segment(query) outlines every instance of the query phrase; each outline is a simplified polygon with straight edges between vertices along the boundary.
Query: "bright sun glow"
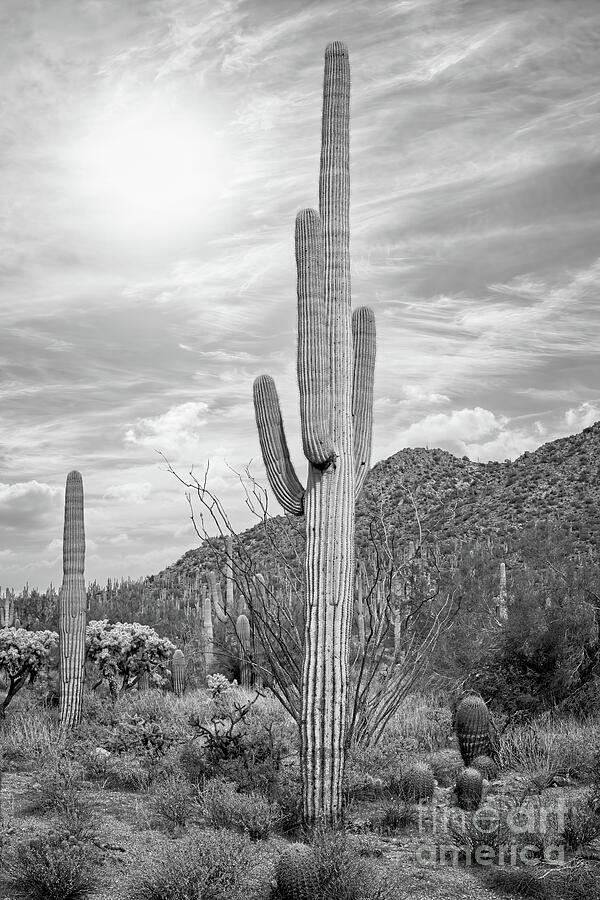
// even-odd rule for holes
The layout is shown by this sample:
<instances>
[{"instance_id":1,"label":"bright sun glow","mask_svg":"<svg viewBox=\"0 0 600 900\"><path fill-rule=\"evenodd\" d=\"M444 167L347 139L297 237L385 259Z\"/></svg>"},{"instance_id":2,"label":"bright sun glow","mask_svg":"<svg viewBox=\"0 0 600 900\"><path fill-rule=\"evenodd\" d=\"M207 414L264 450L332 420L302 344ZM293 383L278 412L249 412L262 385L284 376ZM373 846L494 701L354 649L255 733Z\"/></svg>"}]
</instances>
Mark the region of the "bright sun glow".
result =
<instances>
[{"instance_id":1,"label":"bright sun glow","mask_svg":"<svg viewBox=\"0 0 600 900\"><path fill-rule=\"evenodd\" d=\"M77 149L78 165L84 180L83 191L91 198L103 217L118 226L153 232L184 228L199 218L218 197L222 189L223 155L217 135L208 128L204 128L199 117L153 104L141 109L106 116L85 138Z\"/></svg>"}]
</instances>

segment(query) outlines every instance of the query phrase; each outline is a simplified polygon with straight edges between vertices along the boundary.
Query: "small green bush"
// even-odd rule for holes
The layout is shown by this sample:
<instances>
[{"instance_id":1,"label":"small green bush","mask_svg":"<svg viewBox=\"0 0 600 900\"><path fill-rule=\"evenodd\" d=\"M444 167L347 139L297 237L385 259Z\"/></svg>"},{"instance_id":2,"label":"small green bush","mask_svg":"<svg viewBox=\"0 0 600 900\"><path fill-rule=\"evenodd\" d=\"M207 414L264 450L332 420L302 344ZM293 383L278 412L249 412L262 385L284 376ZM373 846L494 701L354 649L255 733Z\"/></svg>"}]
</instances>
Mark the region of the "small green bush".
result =
<instances>
[{"instance_id":1,"label":"small green bush","mask_svg":"<svg viewBox=\"0 0 600 900\"><path fill-rule=\"evenodd\" d=\"M33 782L25 797L25 806L29 811L54 812L68 812L72 810L79 809L85 804L85 799L82 793L85 783L85 772L82 765L55 749L47 755L41 767L37 780Z\"/></svg>"},{"instance_id":2,"label":"small green bush","mask_svg":"<svg viewBox=\"0 0 600 900\"><path fill-rule=\"evenodd\" d=\"M384 835L393 835L416 822L417 818L417 812L413 804L403 799L398 799L397 801L386 804L377 822L377 830Z\"/></svg>"},{"instance_id":3,"label":"small green bush","mask_svg":"<svg viewBox=\"0 0 600 900\"><path fill-rule=\"evenodd\" d=\"M21 896L30 900L81 900L89 895L97 885L96 867L97 859L85 842L76 838L71 838L60 835L44 836L28 843L20 843L6 861L6 868L11 886Z\"/></svg>"},{"instance_id":4,"label":"small green bush","mask_svg":"<svg viewBox=\"0 0 600 900\"><path fill-rule=\"evenodd\" d=\"M184 837L175 844L171 844L165 852L145 863L142 869L134 874L125 897L129 900L238 900L243 897L248 898L247 887L248 870L253 866L249 844L243 838L224 830L191 837Z\"/></svg>"},{"instance_id":5,"label":"small green bush","mask_svg":"<svg viewBox=\"0 0 600 900\"><path fill-rule=\"evenodd\" d=\"M576 851L590 844L600 836L600 810L596 805L595 796L592 792L587 799L569 807L565 815L562 836L567 851Z\"/></svg>"},{"instance_id":6,"label":"small green bush","mask_svg":"<svg viewBox=\"0 0 600 900\"><path fill-rule=\"evenodd\" d=\"M152 805L155 815L171 830L185 827L192 818L197 807L192 786L182 775L172 775L157 782L153 788Z\"/></svg>"},{"instance_id":7,"label":"small green bush","mask_svg":"<svg viewBox=\"0 0 600 900\"><path fill-rule=\"evenodd\" d=\"M234 785L222 779L210 779L199 793L198 797L201 813L212 827L236 830L248 835L251 841L267 838L280 822L281 812L279 805L258 794L247 794L237 793Z\"/></svg>"}]
</instances>

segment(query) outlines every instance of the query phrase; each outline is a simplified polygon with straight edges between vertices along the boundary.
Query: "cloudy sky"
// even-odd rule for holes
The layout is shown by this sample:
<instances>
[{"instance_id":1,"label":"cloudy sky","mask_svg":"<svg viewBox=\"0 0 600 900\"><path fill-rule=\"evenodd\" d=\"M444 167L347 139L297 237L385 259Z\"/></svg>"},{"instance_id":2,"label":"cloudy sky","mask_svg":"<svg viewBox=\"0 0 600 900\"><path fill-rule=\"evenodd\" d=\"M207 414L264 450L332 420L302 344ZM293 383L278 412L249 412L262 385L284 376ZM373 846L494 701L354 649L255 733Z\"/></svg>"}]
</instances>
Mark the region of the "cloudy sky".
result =
<instances>
[{"instance_id":1,"label":"cloudy sky","mask_svg":"<svg viewBox=\"0 0 600 900\"><path fill-rule=\"evenodd\" d=\"M600 2L594 0L178 0L2 0L0 7L0 248L0 586L60 584L63 484L70 468L82 471L86 493L87 579L156 573L196 543L183 490L156 453L161 450L180 473L211 464L210 485L221 495L238 530L251 524L232 467L264 477L251 407L251 381L263 371L276 376L297 467L302 472L295 371L295 282L292 227L297 208L316 205L323 51L328 40L343 39L349 45L352 71L352 249L354 302L374 306L378 323L374 460L407 446L437 446L481 460L509 458L599 420L600 152Z\"/></svg>"}]
</instances>

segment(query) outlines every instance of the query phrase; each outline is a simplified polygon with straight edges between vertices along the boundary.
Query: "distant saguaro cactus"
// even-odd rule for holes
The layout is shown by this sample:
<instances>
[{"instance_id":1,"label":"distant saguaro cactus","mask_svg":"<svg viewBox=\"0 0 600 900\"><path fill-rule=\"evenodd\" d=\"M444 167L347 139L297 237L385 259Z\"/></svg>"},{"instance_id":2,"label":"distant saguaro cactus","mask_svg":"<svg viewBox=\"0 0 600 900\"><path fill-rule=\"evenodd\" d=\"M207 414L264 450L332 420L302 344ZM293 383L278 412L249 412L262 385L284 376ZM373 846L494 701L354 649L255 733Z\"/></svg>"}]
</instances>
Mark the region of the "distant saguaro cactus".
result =
<instances>
[{"instance_id":1,"label":"distant saguaro cactus","mask_svg":"<svg viewBox=\"0 0 600 900\"><path fill-rule=\"evenodd\" d=\"M15 625L17 620L14 601L14 591L10 591L7 587L5 594L3 605L0 608L0 627L11 627Z\"/></svg>"},{"instance_id":2,"label":"distant saguaro cactus","mask_svg":"<svg viewBox=\"0 0 600 900\"><path fill-rule=\"evenodd\" d=\"M63 581L59 596L59 720L62 728L70 728L78 724L81 718L85 669L85 639L87 602L84 578L85 544L84 519L84 499L82 475L77 471L71 471L66 479L63 548Z\"/></svg>"},{"instance_id":3,"label":"distant saguaro cactus","mask_svg":"<svg viewBox=\"0 0 600 900\"><path fill-rule=\"evenodd\" d=\"M177 697L183 696L185 688L185 658L183 653L180 649L176 649L173 654L171 665L171 669L173 690Z\"/></svg>"},{"instance_id":4,"label":"distant saguaro cactus","mask_svg":"<svg viewBox=\"0 0 600 900\"><path fill-rule=\"evenodd\" d=\"M250 622L248 618L245 614L240 614L237 619L236 624L236 631L241 649L241 661L240 666L241 686L246 689L250 689L252 680L251 651L251 633Z\"/></svg>"},{"instance_id":5,"label":"distant saguaro cactus","mask_svg":"<svg viewBox=\"0 0 600 900\"><path fill-rule=\"evenodd\" d=\"M466 695L459 703L456 712L456 730L460 751L466 766L470 766L474 758L483 755L489 755L491 750L490 739L491 716L483 698L478 694L474 693Z\"/></svg>"},{"instance_id":6,"label":"distant saguaro cactus","mask_svg":"<svg viewBox=\"0 0 600 900\"><path fill-rule=\"evenodd\" d=\"M202 624L203 646L202 648L204 661L205 678L209 675L213 665L214 643L214 631L213 627L211 597L209 593L203 598L202 607Z\"/></svg>"},{"instance_id":7,"label":"distant saguaro cactus","mask_svg":"<svg viewBox=\"0 0 600 900\"><path fill-rule=\"evenodd\" d=\"M287 513L306 516L305 621L300 737L304 823L311 825L320 820L333 823L341 817L348 692L348 670L353 601L355 502L370 466L375 337L374 314L367 306L351 311L349 236L349 120L350 74L347 47L335 41L326 48L323 96L322 135L319 186L319 212L309 209L297 213L295 238L297 273L298 319L297 368L303 449L309 464L306 489L299 483L290 458L274 379L263 374L254 382L254 403L261 449L271 488Z\"/></svg>"}]
</instances>

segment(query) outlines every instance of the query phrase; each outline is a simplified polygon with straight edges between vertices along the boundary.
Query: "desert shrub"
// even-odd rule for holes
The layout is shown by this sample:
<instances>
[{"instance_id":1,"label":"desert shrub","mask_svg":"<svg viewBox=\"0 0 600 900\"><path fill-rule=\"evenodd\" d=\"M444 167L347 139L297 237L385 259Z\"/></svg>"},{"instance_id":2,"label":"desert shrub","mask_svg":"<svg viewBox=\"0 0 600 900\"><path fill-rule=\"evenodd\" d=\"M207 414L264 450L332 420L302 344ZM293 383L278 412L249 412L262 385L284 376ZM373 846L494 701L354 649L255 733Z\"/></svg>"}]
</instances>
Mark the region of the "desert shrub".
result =
<instances>
[{"instance_id":1,"label":"desert shrub","mask_svg":"<svg viewBox=\"0 0 600 900\"><path fill-rule=\"evenodd\" d=\"M397 754L411 752L432 753L446 746L448 736L452 730L451 714L445 697L435 694L425 694L413 693L405 699L388 724L384 733L384 741L386 746Z\"/></svg>"},{"instance_id":2,"label":"desert shrub","mask_svg":"<svg viewBox=\"0 0 600 900\"><path fill-rule=\"evenodd\" d=\"M6 860L6 871L12 888L21 896L30 900L79 900L86 897L93 891L97 884L96 868L97 858L86 843L76 838L71 840L62 834L40 837L30 842L19 844Z\"/></svg>"},{"instance_id":3,"label":"desert shrub","mask_svg":"<svg viewBox=\"0 0 600 900\"><path fill-rule=\"evenodd\" d=\"M446 833L442 837L442 843L447 850L449 847L457 852L459 858L470 864L487 864L491 861L503 863L502 855L510 846L512 837L505 810L492 807L481 807L474 812L464 812L453 816L448 823Z\"/></svg>"},{"instance_id":4,"label":"desert shrub","mask_svg":"<svg viewBox=\"0 0 600 900\"><path fill-rule=\"evenodd\" d=\"M237 900L242 897L249 898L247 890L247 874L253 862L249 845L243 838L225 830L181 839L176 845L171 844L165 852L145 863L142 869L134 874L126 895L127 900L206 900Z\"/></svg>"},{"instance_id":5,"label":"desert shrub","mask_svg":"<svg viewBox=\"0 0 600 900\"><path fill-rule=\"evenodd\" d=\"M278 805L280 813L278 825L278 830L287 834L295 832L302 826L302 805L301 782L299 766L294 766L287 766L279 773L277 781L269 793L269 799Z\"/></svg>"},{"instance_id":6,"label":"desert shrub","mask_svg":"<svg viewBox=\"0 0 600 900\"><path fill-rule=\"evenodd\" d=\"M191 780L199 784L204 778L221 777L236 783L241 790L269 794L275 789L282 761L290 752L290 725L274 704L260 704L258 695L250 699L245 696L240 699L239 692L234 689L229 689L218 697L201 715L197 714L190 717L190 723L202 740L202 750L198 749L193 740L185 746L180 757L182 767Z\"/></svg>"},{"instance_id":7,"label":"desert shrub","mask_svg":"<svg viewBox=\"0 0 600 900\"><path fill-rule=\"evenodd\" d=\"M157 771L155 765L151 771L141 758L133 754L110 755L106 762L106 770L105 783L107 787L135 791L144 791L149 789L153 782L152 774Z\"/></svg>"},{"instance_id":8,"label":"desert shrub","mask_svg":"<svg viewBox=\"0 0 600 900\"><path fill-rule=\"evenodd\" d=\"M565 847L569 851L575 851L590 844L600 836L600 808L597 803L596 794L591 791L587 798L570 806L565 814L562 835Z\"/></svg>"},{"instance_id":9,"label":"desert shrub","mask_svg":"<svg viewBox=\"0 0 600 900\"><path fill-rule=\"evenodd\" d=\"M182 776L172 775L159 781L153 788L152 807L156 816L171 830L185 827L192 817L196 808L194 792L189 782Z\"/></svg>"},{"instance_id":10,"label":"desert shrub","mask_svg":"<svg viewBox=\"0 0 600 900\"><path fill-rule=\"evenodd\" d=\"M0 748L6 759L19 762L32 761L45 757L55 749L59 740L59 729L57 723L45 709L33 706L29 703L21 702L20 695L16 701L17 707L11 710L10 728L0 729Z\"/></svg>"},{"instance_id":11,"label":"desert shrub","mask_svg":"<svg viewBox=\"0 0 600 900\"><path fill-rule=\"evenodd\" d=\"M526 897L532 900L586 900L600 900L600 873L598 864L577 860L572 864L561 868L529 867L520 867L500 868L489 870L485 873L486 885L513 895Z\"/></svg>"},{"instance_id":12,"label":"desert shrub","mask_svg":"<svg viewBox=\"0 0 600 900\"><path fill-rule=\"evenodd\" d=\"M222 779L216 778L208 781L198 795L198 800L201 812L212 827L236 830L248 835L251 841L266 839L276 827L280 819L281 811L277 804L258 794L242 794L236 792L235 785Z\"/></svg>"},{"instance_id":13,"label":"desert shrub","mask_svg":"<svg viewBox=\"0 0 600 900\"><path fill-rule=\"evenodd\" d=\"M502 736L499 752L499 761L501 768L514 771L534 778L538 776L548 776L550 781L555 777L566 776L581 777L590 772L593 766L593 744L592 737L598 724L591 721L582 723L572 719L555 719L548 716L524 725L516 725L506 730Z\"/></svg>"},{"instance_id":14,"label":"desert shrub","mask_svg":"<svg viewBox=\"0 0 600 900\"><path fill-rule=\"evenodd\" d=\"M170 749L174 745L176 738L168 724L164 724L158 720L146 719L139 715L128 716L118 723L108 744L108 748L113 754L120 755L137 756L141 763L141 769L145 771L147 785L152 783L171 766L166 765ZM111 766L111 772L119 772L118 766Z\"/></svg>"},{"instance_id":15,"label":"desert shrub","mask_svg":"<svg viewBox=\"0 0 600 900\"><path fill-rule=\"evenodd\" d=\"M82 808L85 802L82 792L85 784L85 775L83 766L69 757L58 752L49 754L43 762L36 781L32 783L25 797L26 807L29 811L54 812L62 812L67 813Z\"/></svg>"},{"instance_id":16,"label":"desert shrub","mask_svg":"<svg viewBox=\"0 0 600 900\"><path fill-rule=\"evenodd\" d=\"M376 823L377 830L384 835L393 835L402 830L415 823L417 819L417 812L413 804L403 799L398 799L385 805Z\"/></svg>"}]
</instances>

